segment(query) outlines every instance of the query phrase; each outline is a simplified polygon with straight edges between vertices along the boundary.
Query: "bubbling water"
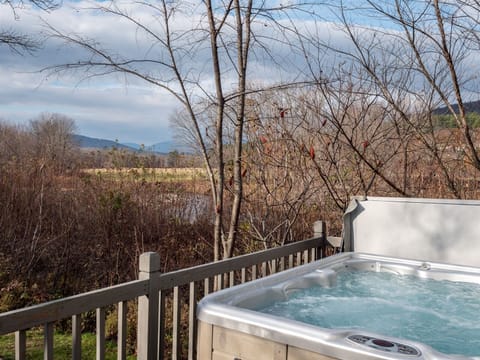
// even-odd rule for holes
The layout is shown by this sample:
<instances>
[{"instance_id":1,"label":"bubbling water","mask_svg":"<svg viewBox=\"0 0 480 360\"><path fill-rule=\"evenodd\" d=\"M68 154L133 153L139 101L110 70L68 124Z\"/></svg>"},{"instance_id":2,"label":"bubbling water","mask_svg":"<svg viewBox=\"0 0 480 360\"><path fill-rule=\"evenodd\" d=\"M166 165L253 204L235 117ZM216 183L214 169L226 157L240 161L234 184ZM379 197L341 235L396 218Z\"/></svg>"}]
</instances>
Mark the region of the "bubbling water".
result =
<instances>
[{"instance_id":1,"label":"bubbling water","mask_svg":"<svg viewBox=\"0 0 480 360\"><path fill-rule=\"evenodd\" d=\"M259 310L264 313L283 317L325 328L365 330L379 334L418 341L428 345L440 352L468 356L480 356L480 285L468 283L422 279L411 276L403 276L380 272L359 271L338 273L337 285L331 288L317 287L299 290L291 294L287 300L275 302Z\"/></svg>"}]
</instances>

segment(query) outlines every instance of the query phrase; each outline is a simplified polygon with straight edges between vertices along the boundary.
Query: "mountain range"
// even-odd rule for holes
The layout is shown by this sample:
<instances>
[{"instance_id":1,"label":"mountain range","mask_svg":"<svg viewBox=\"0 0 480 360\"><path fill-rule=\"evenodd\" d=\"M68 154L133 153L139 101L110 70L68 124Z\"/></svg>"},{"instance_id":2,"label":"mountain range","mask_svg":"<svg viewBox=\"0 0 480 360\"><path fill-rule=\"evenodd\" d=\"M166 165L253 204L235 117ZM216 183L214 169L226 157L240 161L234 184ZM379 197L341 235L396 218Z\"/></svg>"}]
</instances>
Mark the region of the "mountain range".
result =
<instances>
[{"instance_id":1,"label":"mountain range","mask_svg":"<svg viewBox=\"0 0 480 360\"><path fill-rule=\"evenodd\" d=\"M74 142L80 146L80 148L99 149L109 149L113 148L122 149L133 151L142 151L162 154L166 154L176 150L181 152L185 152L184 148L173 141L165 141L156 143L148 146L144 146L134 143L123 143L106 139L94 138L82 135L76 134L73 137Z\"/></svg>"},{"instance_id":2,"label":"mountain range","mask_svg":"<svg viewBox=\"0 0 480 360\"><path fill-rule=\"evenodd\" d=\"M480 113L480 101L473 101L471 102L465 102L464 105L465 111L468 113ZM446 107L441 107L436 109L432 112L436 115L447 115L451 114L450 110ZM453 104L452 107L455 112L458 113L459 109L458 104Z\"/></svg>"}]
</instances>

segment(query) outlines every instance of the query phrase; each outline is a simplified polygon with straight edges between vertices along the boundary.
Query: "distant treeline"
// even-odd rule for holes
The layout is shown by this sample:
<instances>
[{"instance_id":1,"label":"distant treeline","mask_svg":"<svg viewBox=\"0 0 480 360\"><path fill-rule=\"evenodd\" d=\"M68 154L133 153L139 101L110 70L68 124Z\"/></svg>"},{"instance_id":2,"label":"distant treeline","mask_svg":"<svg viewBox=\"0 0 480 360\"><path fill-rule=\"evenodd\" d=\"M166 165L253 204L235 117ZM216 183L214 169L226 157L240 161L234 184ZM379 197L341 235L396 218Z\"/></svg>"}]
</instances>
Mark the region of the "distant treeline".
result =
<instances>
[{"instance_id":1,"label":"distant treeline","mask_svg":"<svg viewBox=\"0 0 480 360\"><path fill-rule=\"evenodd\" d=\"M445 114L441 115L434 115L434 119L438 128L457 128L458 124L455 118L452 114ZM480 114L476 112L470 112L466 114L466 118L468 125L472 128L480 128Z\"/></svg>"}]
</instances>

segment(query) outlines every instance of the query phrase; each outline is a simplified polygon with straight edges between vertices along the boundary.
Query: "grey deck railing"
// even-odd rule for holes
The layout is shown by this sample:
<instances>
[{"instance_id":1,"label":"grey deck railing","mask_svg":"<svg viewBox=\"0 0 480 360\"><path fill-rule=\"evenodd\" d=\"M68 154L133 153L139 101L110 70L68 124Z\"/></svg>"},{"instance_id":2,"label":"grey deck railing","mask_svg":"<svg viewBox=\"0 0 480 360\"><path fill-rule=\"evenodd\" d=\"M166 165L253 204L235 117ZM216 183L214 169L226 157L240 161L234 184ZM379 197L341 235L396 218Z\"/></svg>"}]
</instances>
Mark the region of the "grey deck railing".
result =
<instances>
[{"instance_id":1,"label":"grey deck railing","mask_svg":"<svg viewBox=\"0 0 480 360\"><path fill-rule=\"evenodd\" d=\"M15 360L26 359L26 348L27 330L36 327L44 327L44 359L49 360L54 358L54 323L72 317L72 359L77 360L81 359L81 317L84 313L96 310L96 359L101 360L105 359L105 327L106 307L116 305L118 314L117 355L118 360L126 359L127 316L127 301L138 301L137 326L137 356L138 360L163 359L170 353L172 359L181 359L187 357L192 360L196 358L196 303L202 297L215 290L246 282L313 261L322 257L326 242L325 225L321 222L315 222L315 238L293 243L279 247L216 262L162 274L160 270L160 256L154 252L141 254L139 279L130 282L0 314L0 335L15 333ZM166 322L168 315L172 316L167 345Z\"/></svg>"}]
</instances>

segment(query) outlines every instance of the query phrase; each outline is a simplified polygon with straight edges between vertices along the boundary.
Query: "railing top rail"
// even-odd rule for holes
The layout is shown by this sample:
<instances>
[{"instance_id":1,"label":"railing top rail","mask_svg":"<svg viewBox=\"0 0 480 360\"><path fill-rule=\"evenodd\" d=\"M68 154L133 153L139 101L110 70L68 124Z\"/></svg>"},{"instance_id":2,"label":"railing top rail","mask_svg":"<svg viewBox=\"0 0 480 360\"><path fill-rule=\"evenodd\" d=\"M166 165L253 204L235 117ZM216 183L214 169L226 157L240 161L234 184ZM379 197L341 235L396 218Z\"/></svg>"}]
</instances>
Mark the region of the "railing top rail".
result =
<instances>
[{"instance_id":1,"label":"railing top rail","mask_svg":"<svg viewBox=\"0 0 480 360\"><path fill-rule=\"evenodd\" d=\"M78 314L120 302L137 298L137 297L148 293L149 280L135 280L130 282L77 295L21 309L15 310L0 314L0 335L6 334L20 330L24 330Z\"/></svg>"},{"instance_id":2,"label":"railing top rail","mask_svg":"<svg viewBox=\"0 0 480 360\"><path fill-rule=\"evenodd\" d=\"M259 264L263 262L318 247L321 245L322 237L316 237L285 245L277 248L273 248L252 253L238 256L216 262L204 264L190 268L178 270L160 275L157 285L160 290L170 289L176 286L181 286L194 281L198 281L221 274Z\"/></svg>"}]
</instances>

